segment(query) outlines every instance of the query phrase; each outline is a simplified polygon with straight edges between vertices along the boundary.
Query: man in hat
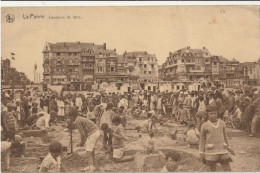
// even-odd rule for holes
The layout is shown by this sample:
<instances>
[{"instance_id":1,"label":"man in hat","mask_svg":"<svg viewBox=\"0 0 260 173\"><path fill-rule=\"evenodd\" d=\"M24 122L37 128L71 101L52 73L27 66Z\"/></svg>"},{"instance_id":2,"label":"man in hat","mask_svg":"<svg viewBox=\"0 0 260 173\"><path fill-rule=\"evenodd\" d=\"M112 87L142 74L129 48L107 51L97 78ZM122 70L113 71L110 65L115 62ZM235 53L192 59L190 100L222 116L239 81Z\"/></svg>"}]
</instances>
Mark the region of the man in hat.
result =
<instances>
[{"instance_id":1,"label":"man in hat","mask_svg":"<svg viewBox=\"0 0 260 173\"><path fill-rule=\"evenodd\" d=\"M19 128L17 121L17 116L15 112L14 111L14 107L16 106L11 103L8 103L7 106L7 112L3 118L4 132L3 131L4 135L4 139L5 138L4 140L10 139L10 140L14 140L15 134L15 133Z\"/></svg>"},{"instance_id":2,"label":"man in hat","mask_svg":"<svg viewBox=\"0 0 260 173\"><path fill-rule=\"evenodd\" d=\"M235 106L235 93L234 93L231 91L229 91L229 95L228 106L228 112L229 114L233 114Z\"/></svg>"},{"instance_id":3,"label":"man in hat","mask_svg":"<svg viewBox=\"0 0 260 173\"><path fill-rule=\"evenodd\" d=\"M258 92L256 93L258 96L259 97L255 97L257 98L253 101L254 111L255 109L254 114L252 121L251 128L251 135L250 133L249 137L254 137L256 135L257 129L257 125L259 124L260 118L260 98Z\"/></svg>"},{"instance_id":4,"label":"man in hat","mask_svg":"<svg viewBox=\"0 0 260 173\"><path fill-rule=\"evenodd\" d=\"M21 105L21 101L22 100L18 99L16 101L16 111L18 123L20 127L22 127L24 123L23 122L25 118L25 113L23 107Z\"/></svg>"}]
</instances>

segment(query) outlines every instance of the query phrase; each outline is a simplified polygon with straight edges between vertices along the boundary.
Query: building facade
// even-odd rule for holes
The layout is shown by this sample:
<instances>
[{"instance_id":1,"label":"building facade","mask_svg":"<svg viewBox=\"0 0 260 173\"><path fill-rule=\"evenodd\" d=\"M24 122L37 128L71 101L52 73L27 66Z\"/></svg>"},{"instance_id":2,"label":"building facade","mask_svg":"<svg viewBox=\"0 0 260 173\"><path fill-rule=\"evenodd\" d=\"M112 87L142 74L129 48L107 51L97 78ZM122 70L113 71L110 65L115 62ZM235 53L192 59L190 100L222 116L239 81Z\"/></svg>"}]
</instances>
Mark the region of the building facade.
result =
<instances>
[{"instance_id":1,"label":"building facade","mask_svg":"<svg viewBox=\"0 0 260 173\"><path fill-rule=\"evenodd\" d=\"M46 84L57 85L63 85L66 90L90 90L95 80L95 71L96 57L102 57L104 60L103 53L106 49L106 44L100 45L96 45L93 43L68 42L59 42L54 44L50 43L45 43L43 51L43 59L44 61L43 66L44 70L43 75L44 81Z\"/></svg>"},{"instance_id":2,"label":"building facade","mask_svg":"<svg viewBox=\"0 0 260 173\"><path fill-rule=\"evenodd\" d=\"M145 83L150 83L150 84L159 82L158 81L158 61L155 55L153 54L149 54L148 52L144 51L137 51L133 52L125 52L123 55L126 60L126 62L128 70L129 82L132 83L140 83L141 88L145 89ZM152 87L150 86L146 86L150 88Z\"/></svg>"},{"instance_id":3,"label":"building facade","mask_svg":"<svg viewBox=\"0 0 260 173\"><path fill-rule=\"evenodd\" d=\"M31 84L31 82L25 74L26 73L20 72L18 72L15 68L11 67L11 63L9 59L4 59L6 60L1 60L1 87L2 91L7 91L10 93L11 93L17 90L25 90L26 86L27 85Z\"/></svg>"},{"instance_id":4,"label":"building facade","mask_svg":"<svg viewBox=\"0 0 260 173\"><path fill-rule=\"evenodd\" d=\"M194 81L198 80L203 79L209 80L210 78L212 69L211 64L211 55L209 51L204 46L203 49L191 49L190 47L186 47L186 48L181 49L174 52L170 52L165 63L163 64L161 70L160 68L160 73L164 75L164 80L168 80L170 81L174 80L183 81Z\"/></svg>"}]
</instances>

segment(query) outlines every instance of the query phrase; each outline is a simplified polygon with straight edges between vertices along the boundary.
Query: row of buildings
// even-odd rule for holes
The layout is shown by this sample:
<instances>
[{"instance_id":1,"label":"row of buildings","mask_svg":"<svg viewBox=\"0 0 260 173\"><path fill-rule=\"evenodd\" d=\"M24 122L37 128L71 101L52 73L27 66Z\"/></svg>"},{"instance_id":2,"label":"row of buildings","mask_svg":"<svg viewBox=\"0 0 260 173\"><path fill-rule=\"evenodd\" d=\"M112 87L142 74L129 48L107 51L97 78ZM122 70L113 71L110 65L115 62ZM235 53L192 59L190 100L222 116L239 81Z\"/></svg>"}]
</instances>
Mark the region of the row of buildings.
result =
<instances>
[{"instance_id":1,"label":"row of buildings","mask_svg":"<svg viewBox=\"0 0 260 173\"><path fill-rule=\"evenodd\" d=\"M196 82L218 82L226 87L238 87L246 85L259 85L260 75L260 69L259 62L251 62L241 63L234 59L230 61L224 57L211 55L208 49L204 47L201 49L192 49L188 47L170 53L166 61L160 66L158 66L158 61L155 55L144 51L125 52L121 55L117 54L116 49L111 50L107 49L106 44L100 45L96 45L93 43L69 42L47 43L44 44L43 55L43 66L44 70L43 77L44 84L63 86L67 90L86 91L95 88L108 87L102 83L113 84L119 88L128 84L128 90L133 89L129 86L137 85L141 89L151 90L155 91L160 88L160 84L170 83L178 88L188 88L192 84Z\"/></svg>"},{"instance_id":2,"label":"row of buildings","mask_svg":"<svg viewBox=\"0 0 260 173\"><path fill-rule=\"evenodd\" d=\"M158 65L156 56L145 51L127 52L125 51L123 55L117 55L116 49L112 50L107 49L105 43L102 45L96 45L93 43L69 42L59 42L54 44L50 43L45 43L43 51L43 66L44 70L43 75L43 80L45 84L58 85L62 85L67 90L79 90L83 91L92 89L95 84L98 88L101 83L115 83L119 88L123 83L136 84L140 84L141 87L145 88L145 83L149 82L152 83L157 82L158 78Z\"/></svg>"},{"instance_id":3,"label":"row of buildings","mask_svg":"<svg viewBox=\"0 0 260 173\"><path fill-rule=\"evenodd\" d=\"M208 49L204 47L201 49L191 49L189 46L174 52L170 52L167 58L166 62L159 66L159 78L165 81L177 82L181 82L187 85L195 82L204 81L212 82L213 81L217 81L225 87L239 87L247 85L259 85L260 77L260 59L256 62L250 62L240 63L235 59L229 60L221 56L215 56L211 55Z\"/></svg>"},{"instance_id":4,"label":"row of buildings","mask_svg":"<svg viewBox=\"0 0 260 173\"><path fill-rule=\"evenodd\" d=\"M6 60L1 60L1 90L4 91L9 91L10 93L17 90L23 90L27 87L25 86L31 84L31 83L27 76L22 72L18 72L15 68L11 67L11 61L8 59L4 59Z\"/></svg>"}]
</instances>

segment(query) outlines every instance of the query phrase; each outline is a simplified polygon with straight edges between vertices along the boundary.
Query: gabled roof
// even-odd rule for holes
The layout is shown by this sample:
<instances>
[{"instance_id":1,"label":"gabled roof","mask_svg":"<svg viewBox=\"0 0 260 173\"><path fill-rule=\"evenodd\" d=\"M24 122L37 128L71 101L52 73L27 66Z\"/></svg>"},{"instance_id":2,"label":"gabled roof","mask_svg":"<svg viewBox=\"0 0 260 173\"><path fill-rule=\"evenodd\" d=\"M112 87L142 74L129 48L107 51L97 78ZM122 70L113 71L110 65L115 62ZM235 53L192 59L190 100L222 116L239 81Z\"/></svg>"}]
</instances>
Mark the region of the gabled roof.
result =
<instances>
[{"instance_id":1,"label":"gabled roof","mask_svg":"<svg viewBox=\"0 0 260 173\"><path fill-rule=\"evenodd\" d=\"M170 54L169 52L170 56L178 55L180 56L184 56L186 54L191 55L189 56L200 57L209 57L211 56L209 51L204 46L203 49L192 49L189 47L185 47L187 48L183 48L178 50L174 52L170 52ZM206 52L209 55L205 56Z\"/></svg>"},{"instance_id":2,"label":"gabled roof","mask_svg":"<svg viewBox=\"0 0 260 173\"><path fill-rule=\"evenodd\" d=\"M228 62L230 61L226 58L222 56L219 56L219 61L221 62L225 62L223 63Z\"/></svg>"},{"instance_id":3,"label":"gabled roof","mask_svg":"<svg viewBox=\"0 0 260 173\"><path fill-rule=\"evenodd\" d=\"M89 43L73 42L58 42L56 43L47 43L50 48L50 51L53 52L81 52L83 48L84 49L88 50L89 49L93 49L95 53L99 51L98 50L102 49L105 50L104 46L102 45L96 45L93 43ZM45 46L47 46L46 44Z\"/></svg>"}]
</instances>

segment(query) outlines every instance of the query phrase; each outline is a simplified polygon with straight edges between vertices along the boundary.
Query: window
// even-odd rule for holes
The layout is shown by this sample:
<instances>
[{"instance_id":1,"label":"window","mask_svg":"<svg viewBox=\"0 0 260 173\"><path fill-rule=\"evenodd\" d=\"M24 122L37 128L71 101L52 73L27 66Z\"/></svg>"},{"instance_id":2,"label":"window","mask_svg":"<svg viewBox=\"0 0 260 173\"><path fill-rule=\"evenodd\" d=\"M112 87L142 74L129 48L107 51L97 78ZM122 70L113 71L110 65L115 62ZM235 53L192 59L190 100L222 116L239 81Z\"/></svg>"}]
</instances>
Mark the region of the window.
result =
<instances>
[{"instance_id":1,"label":"window","mask_svg":"<svg viewBox=\"0 0 260 173\"><path fill-rule=\"evenodd\" d=\"M146 66L148 65L144 64L144 68L148 67Z\"/></svg>"},{"instance_id":2,"label":"window","mask_svg":"<svg viewBox=\"0 0 260 173\"><path fill-rule=\"evenodd\" d=\"M184 59L182 59L182 62L184 62Z\"/></svg>"},{"instance_id":3,"label":"window","mask_svg":"<svg viewBox=\"0 0 260 173\"><path fill-rule=\"evenodd\" d=\"M208 53L206 53L206 56L208 56Z\"/></svg>"},{"instance_id":4,"label":"window","mask_svg":"<svg viewBox=\"0 0 260 173\"><path fill-rule=\"evenodd\" d=\"M111 72L114 72L114 67L111 67Z\"/></svg>"},{"instance_id":5,"label":"window","mask_svg":"<svg viewBox=\"0 0 260 173\"><path fill-rule=\"evenodd\" d=\"M214 65L217 65L217 62L214 62Z\"/></svg>"},{"instance_id":6,"label":"window","mask_svg":"<svg viewBox=\"0 0 260 173\"><path fill-rule=\"evenodd\" d=\"M98 72L103 72L103 68L102 67L98 67Z\"/></svg>"},{"instance_id":7,"label":"window","mask_svg":"<svg viewBox=\"0 0 260 173\"><path fill-rule=\"evenodd\" d=\"M153 65L152 63L151 68L154 68L154 64Z\"/></svg>"},{"instance_id":8,"label":"window","mask_svg":"<svg viewBox=\"0 0 260 173\"><path fill-rule=\"evenodd\" d=\"M74 53L74 56L77 56L77 53Z\"/></svg>"},{"instance_id":9,"label":"window","mask_svg":"<svg viewBox=\"0 0 260 173\"><path fill-rule=\"evenodd\" d=\"M144 71L144 74L146 74L146 71Z\"/></svg>"},{"instance_id":10,"label":"window","mask_svg":"<svg viewBox=\"0 0 260 173\"><path fill-rule=\"evenodd\" d=\"M148 61L150 61L150 58L148 58Z\"/></svg>"},{"instance_id":11,"label":"window","mask_svg":"<svg viewBox=\"0 0 260 173\"><path fill-rule=\"evenodd\" d=\"M142 62L142 58L139 58L139 62Z\"/></svg>"},{"instance_id":12,"label":"window","mask_svg":"<svg viewBox=\"0 0 260 173\"><path fill-rule=\"evenodd\" d=\"M149 74L151 74L151 71L149 71Z\"/></svg>"}]
</instances>

